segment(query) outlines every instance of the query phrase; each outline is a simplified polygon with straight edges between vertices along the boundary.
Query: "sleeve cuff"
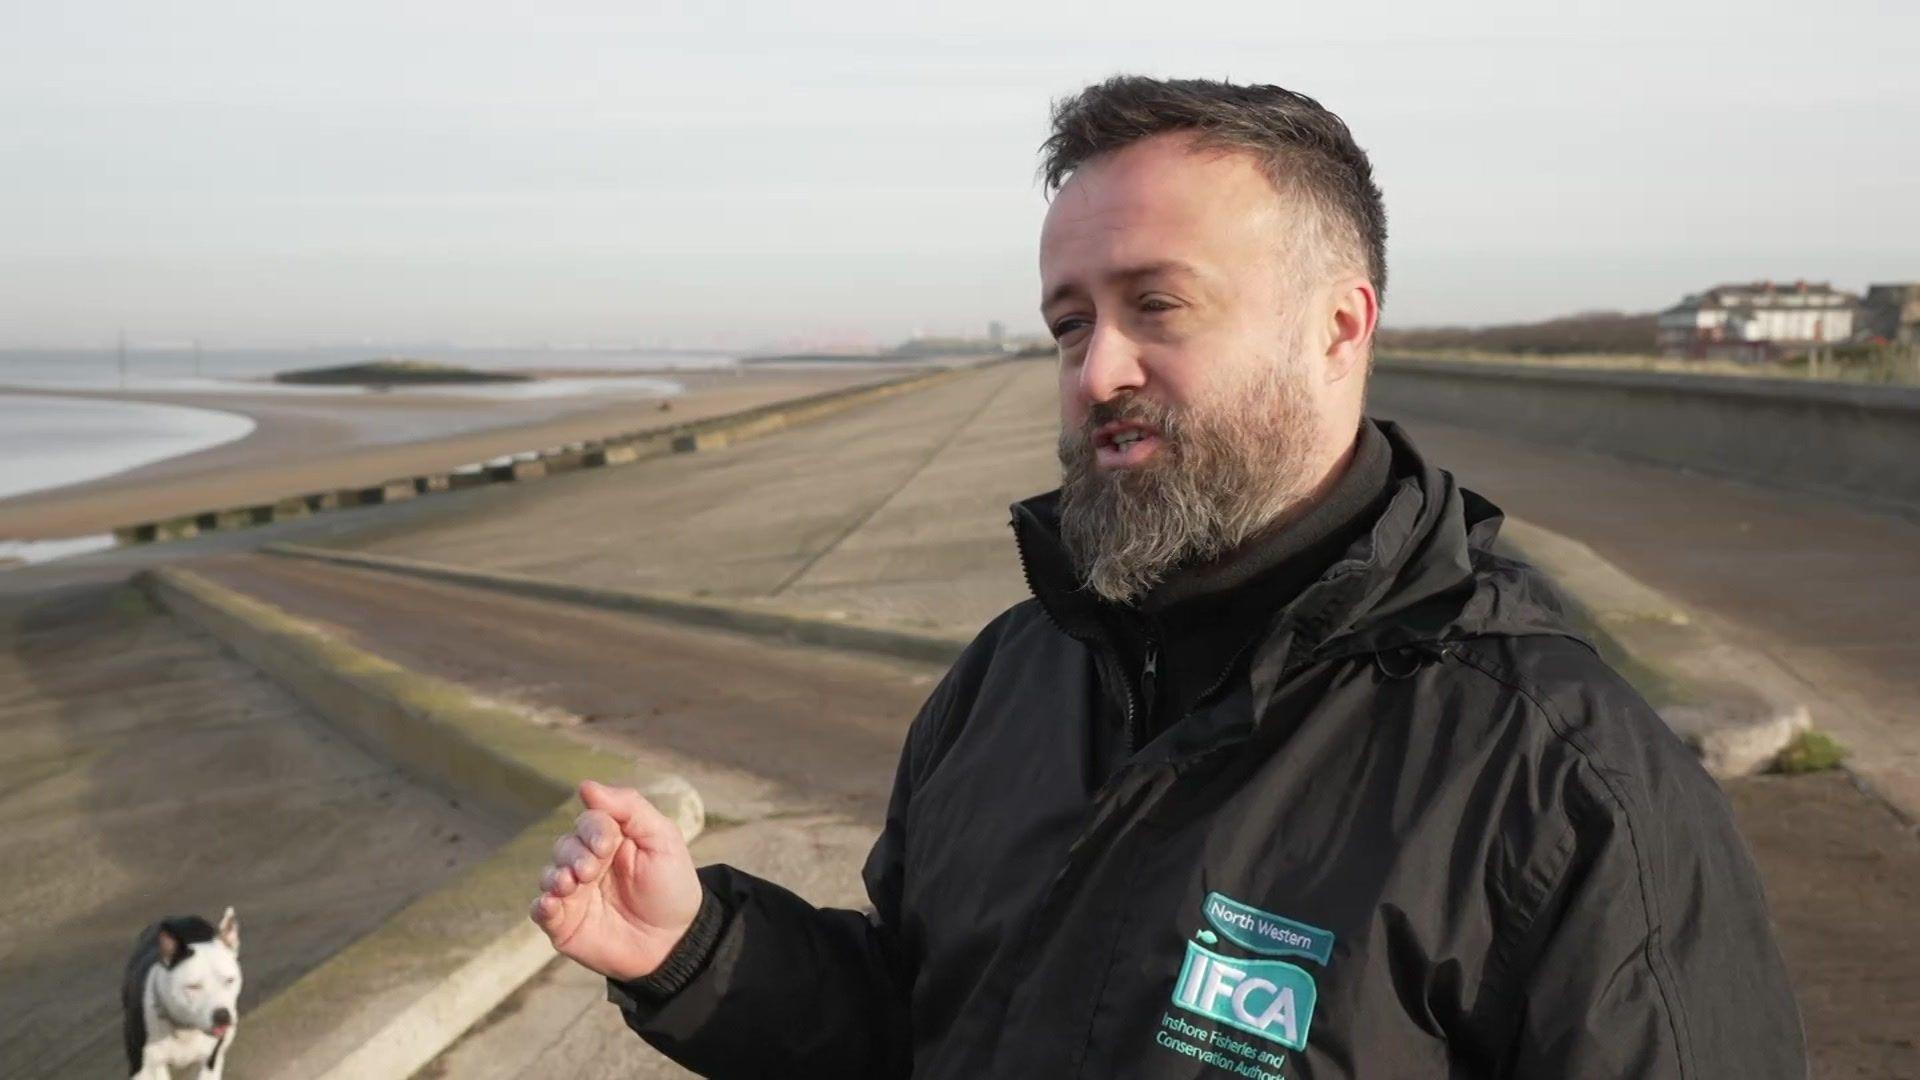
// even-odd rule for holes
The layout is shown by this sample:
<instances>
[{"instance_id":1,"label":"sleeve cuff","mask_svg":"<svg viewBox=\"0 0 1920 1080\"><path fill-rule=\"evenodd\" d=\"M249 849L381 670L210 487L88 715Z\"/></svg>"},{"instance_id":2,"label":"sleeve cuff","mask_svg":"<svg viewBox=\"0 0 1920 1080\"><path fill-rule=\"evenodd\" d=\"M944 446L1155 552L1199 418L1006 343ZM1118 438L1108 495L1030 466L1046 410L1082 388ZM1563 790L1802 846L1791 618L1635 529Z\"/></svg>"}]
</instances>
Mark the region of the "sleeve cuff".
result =
<instances>
[{"instance_id":1,"label":"sleeve cuff","mask_svg":"<svg viewBox=\"0 0 1920 1080\"><path fill-rule=\"evenodd\" d=\"M708 964L728 923L728 909L712 889L705 888L700 908L688 930L658 969L646 976L624 982L608 977L608 999L624 1009L646 1009L662 1005L692 982Z\"/></svg>"}]
</instances>

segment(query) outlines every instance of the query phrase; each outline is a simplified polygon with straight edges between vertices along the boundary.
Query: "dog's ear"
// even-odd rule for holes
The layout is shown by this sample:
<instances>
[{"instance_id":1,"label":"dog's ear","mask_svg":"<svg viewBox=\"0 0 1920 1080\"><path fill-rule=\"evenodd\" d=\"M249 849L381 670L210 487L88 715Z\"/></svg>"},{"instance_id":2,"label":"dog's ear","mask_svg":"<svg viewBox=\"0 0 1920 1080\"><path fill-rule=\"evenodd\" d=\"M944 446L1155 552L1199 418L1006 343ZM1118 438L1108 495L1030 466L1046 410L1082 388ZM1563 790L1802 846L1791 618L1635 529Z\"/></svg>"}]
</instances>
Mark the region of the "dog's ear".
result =
<instances>
[{"instance_id":1,"label":"dog's ear","mask_svg":"<svg viewBox=\"0 0 1920 1080\"><path fill-rule=\"evenodd\" d=\"M240 927L233 907L229 906L225 909L218 926L217 933L218 937L234 955L238 955L240 943Z\"/></svg>"},{"instance_id":2,"label":"dog's ear","mask_svg":"<svg viewBox=\"0 0 1920 1080\"><path fill-rule=\"evenodd\" d=\"M163 927L159 932L158 937L159 960L162 966L168 968L172 968L181 955L182 951L179 939L169 930Z\"/></svg>"}]
</instances>

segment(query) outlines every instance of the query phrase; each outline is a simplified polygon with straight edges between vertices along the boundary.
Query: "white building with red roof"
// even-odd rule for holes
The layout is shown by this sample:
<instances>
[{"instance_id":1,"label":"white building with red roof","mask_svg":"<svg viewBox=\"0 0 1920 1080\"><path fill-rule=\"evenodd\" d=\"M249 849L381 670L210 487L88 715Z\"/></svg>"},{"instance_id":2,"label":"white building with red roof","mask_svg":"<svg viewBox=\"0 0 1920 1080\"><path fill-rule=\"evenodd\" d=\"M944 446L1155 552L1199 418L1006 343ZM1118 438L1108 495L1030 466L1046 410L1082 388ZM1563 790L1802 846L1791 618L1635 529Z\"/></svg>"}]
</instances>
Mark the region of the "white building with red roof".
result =
<instances>
[{"instance_id":1,"label":"white building with red roof","mask_svg":"<svg viewBox=\"0 0 1920 1080\"><path fill-rule=\"evenodd\" d=\"M1725 359L1758 362L1820 346L1845 342L1854 335L1860 298L1821 282L1761 283L1722 285L1687 297L1679 304L1660 313L1658 320L1658 344L1662 356Z\"/></svg>"}]
</instances>

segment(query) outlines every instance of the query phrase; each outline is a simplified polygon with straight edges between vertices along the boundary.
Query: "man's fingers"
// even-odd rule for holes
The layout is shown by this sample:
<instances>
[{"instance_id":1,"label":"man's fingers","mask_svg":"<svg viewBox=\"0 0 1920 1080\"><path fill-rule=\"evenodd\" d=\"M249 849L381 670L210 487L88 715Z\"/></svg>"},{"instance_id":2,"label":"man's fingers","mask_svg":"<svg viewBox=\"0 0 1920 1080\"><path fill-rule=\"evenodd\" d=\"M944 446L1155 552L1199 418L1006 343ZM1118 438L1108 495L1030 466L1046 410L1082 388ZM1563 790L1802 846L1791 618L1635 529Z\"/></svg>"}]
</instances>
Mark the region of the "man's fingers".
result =
<instances>
[{"instance_id":1,"label":"man's fingers","mask_svg":"<svg viewBox=\"0 0 1920 1080\"><path fill-rule=\"evenodd\" d=\"M548 867L541 876L540 885L542 892L563 899L571 895L576 889L578 883L571 868L556 865Z\"/></svg>"},{"instance_id":2,"label":"man's fingers","mask_svg":"<svg viewBox=\"0 0 1920 1080\"><path fill-rule=\"evenodd\" d=\"M606 860L599 858L584 844L576 834L568 834L557 841L554 848L553 865L571 869L576 880L583 884L591 883L599 877L606 864Z\"/></svg>"},{"instance_id":3,"label":"man's fingers","mask_svg":"<svg viewBox=\"0 0 1920 1080\"><path fill-rule=\"evenodd\" d=\"M551 934L559 929L563 908L559 900L545 893L544 888L542 894L535 898L529 909L530 918L543 930Z\"/></svg>"},{"instance_id":4,"label":"man's fingers","mask_svg":"<svg viewBox=\"0 0 1920 1080\"><path fill-rule=\"evenodd\" d=\"M602 859L609 858L617 847L622 836L620 826L606 811L588 810L577 816L575 824L575 834L589 850Z\"/></svg>"},{"instance_id":5,"label":"man's fingers","mask_svg":"<svg viewBox=\"0 0 1920 1080\"><path fill-rule=\"evenodd\" d=\"M589 811L601 811L620 827L623 834L645 847L657 847L664 836L678 836L676 827L634 789L606 785L587 779L578 786L580 798Z\"/></svg>"},{"instance_id":6,"label":"man's fingers","mask_svg":"<svg viewBox=\"0 0 1920 1080\"><path fill-rule=\"evenodd\" d=\"M646 809L651 809L639 792L631 788L610 786L591 780L583 780L579 786L579 793L582 803L589 809L606 813L615 821L623 826L631 822Z\"/></svg>"}]
</instances>

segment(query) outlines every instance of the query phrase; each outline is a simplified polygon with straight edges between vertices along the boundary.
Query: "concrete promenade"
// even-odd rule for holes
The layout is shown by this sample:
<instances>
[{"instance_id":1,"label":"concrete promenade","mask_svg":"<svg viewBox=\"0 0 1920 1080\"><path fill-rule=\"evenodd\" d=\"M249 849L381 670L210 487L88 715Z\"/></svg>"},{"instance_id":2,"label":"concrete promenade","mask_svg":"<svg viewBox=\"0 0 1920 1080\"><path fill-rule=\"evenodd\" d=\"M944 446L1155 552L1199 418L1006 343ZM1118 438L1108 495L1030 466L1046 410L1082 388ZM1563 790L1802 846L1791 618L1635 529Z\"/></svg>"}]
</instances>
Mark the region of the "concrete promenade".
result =
<instances>
[{"instance_id":1,"label":"concrete promenade","mask_svg":"<svg viewBox=\"0 0 1920 1080\"><path fill-rule=\"evenodd\" d=\"M968 634L1026 594L1006 525L1008 503L1056 484L1054 367L1041 360L988 369L943 386L762 442L640 466L610 478L561 479L488 501L455 518L347 542L356 549L612 587L746 599L907 627ZM1428 456L1516 515L1579 540L1740 641L1766 651L1804 679L1815 720L1854 747L1861 772L1911 816L1920 816L1920 632L1920 522L1838 501L1403 418Z\"/></svg>"},{"instance_id":2,"label":"concrete promenade","mask_svg":"<svg viewBox=\"0 0 1920 1080\"><path fill-rule=\"evenodd\" d=\"M1056 484L1052 363L1045 360L1002 365L767 440L628 467L605 477L566 476L469 504L467 512L421 526L353 535L339 543L360 550L598 585L740 599L758 598L809 611L840 611L878 622L970 633L1026 593L1006 523L1008 503Z\"/></svg>"}]
</instances>

